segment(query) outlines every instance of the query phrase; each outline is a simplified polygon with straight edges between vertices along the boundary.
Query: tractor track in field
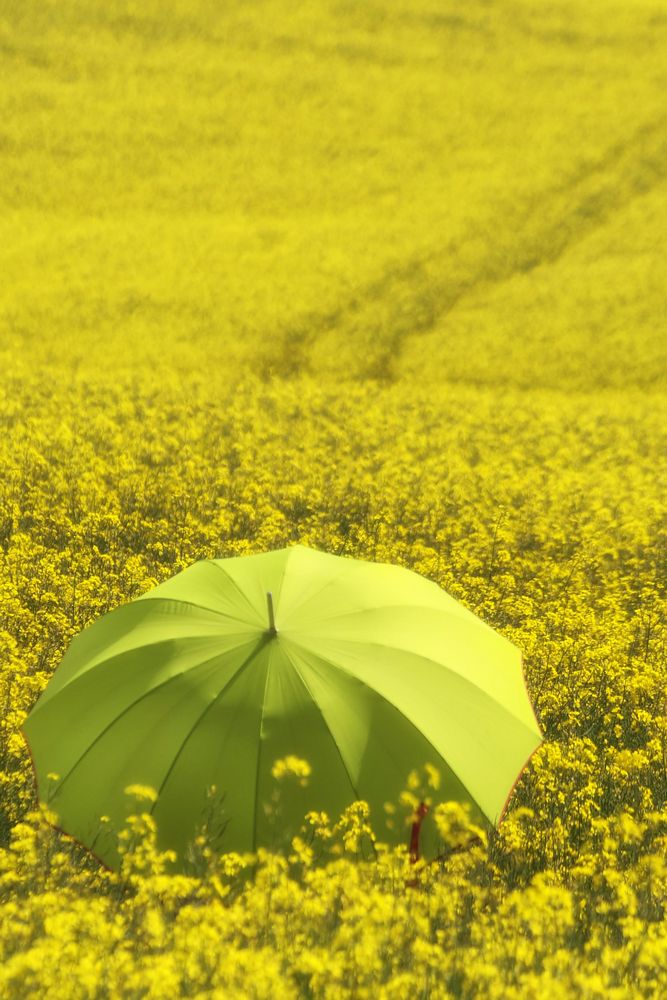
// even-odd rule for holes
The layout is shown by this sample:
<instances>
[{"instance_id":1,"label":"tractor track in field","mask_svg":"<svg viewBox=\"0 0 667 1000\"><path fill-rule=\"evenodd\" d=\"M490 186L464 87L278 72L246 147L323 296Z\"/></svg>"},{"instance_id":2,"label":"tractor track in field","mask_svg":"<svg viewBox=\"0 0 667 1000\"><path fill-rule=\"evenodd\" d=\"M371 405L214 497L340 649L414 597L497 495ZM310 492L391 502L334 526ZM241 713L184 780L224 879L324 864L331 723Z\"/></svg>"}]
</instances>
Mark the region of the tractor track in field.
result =
<instances>
[{"instance_id":1,"label":"tractor track in field","mask_svg":"<svg viewBox=\"0 0 667 1000\"><path fill-rule=\"evenodd\" d=\"M488 239L488 250L474 269L457 277L453 272L458 254L457 244L394 267L329 313L306 315L283 336L278 352L267 359L265 371L287 376L311 370L310 351L316 340L324 334L342 343L351 337L359 336L359 369L352 374L359 379L395 380L400 369L399 358L408 340L429 332L471 292L499 285L520 273L528 273L544 264L553 264L588 235L607 223L613 214L667 179L667 114L640 126L629 138L611 145L604 155L588 163L566 181L542 192L537 192L523 202L521 214L500 216L505 225L499 228L497 214L485 222L485 230L501 236ZM434 265L442 277L433 278Z\"/></svg>"}]
</instances>

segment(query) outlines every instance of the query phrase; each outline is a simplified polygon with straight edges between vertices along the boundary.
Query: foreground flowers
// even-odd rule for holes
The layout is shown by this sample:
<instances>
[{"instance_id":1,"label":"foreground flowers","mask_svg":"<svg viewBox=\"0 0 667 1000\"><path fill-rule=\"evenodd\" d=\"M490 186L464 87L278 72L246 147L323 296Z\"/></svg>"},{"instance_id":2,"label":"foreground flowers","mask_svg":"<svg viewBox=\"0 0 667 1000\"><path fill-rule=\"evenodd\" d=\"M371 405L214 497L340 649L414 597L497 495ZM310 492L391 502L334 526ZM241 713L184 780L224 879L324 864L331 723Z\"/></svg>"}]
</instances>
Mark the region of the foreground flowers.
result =
<instances>
[{"instance_id":1,"label":"foreground flowers","mask_svg":"<svg viewBox=\"0 0 667 1000\"><path fill-rule=\"evenodd\" d=\"M368 387L350 385L345 395L304 378L295 386L247 381L223 398L229 437L221 438L207 429L205 396L192 404L198 419L175 425L167 456L158 468L149 466L139 422L126 415L128 400L144 397L130 382L107 394L105 425L92 418L74 446L58 426L76 426L76 403L56 390L31 428L31 445L0 439L7 484L0 498L0 523L14 527L0 553L3 629L0 633L0 757L1 813L0 992L21 999L28 993L73 997L195 995L213 987L230 996L401 996L422 988L434 996L561 997L659 997L664 984L665 818L664 605L659 567L664 538L655 470L660 448L660 402L627 393L613 412L607 398L506 393L508 449L498 447L495 394L452 389L440 403L408 386L377 387L370 410ZM275 856L225 856L212 793L210 815L192 849L188 876L169 875L169 859L156 854L145 789L126 830L124 871L117 880L56 835L32 810L33 773L19 727L73 635L97 616L203 556L259 550L296 541L411 566L447 589L523 649L528 686L547 739L520 780L500 829L485 841L455 809L439 816L451 849L440 865L414 870L406 855L372 857L372 821L361 808L344 819L312 813ZM145 406L143 421L156 428L181 396L179 385L165 384ZM389 819L402 824L434 780L426 771L409 784ZM283 780L307 780L301 764L282 762ZM302 416L293 416L296 391Z\"/></svg>"},{"instance_id":2,"label":"foreground flowers","mask_svg":"<svg viewBox=\"0 0 667 1000\"><path fill-rule=\"evenodd\" d=\"M47 994L56 998L139 995L160 998L215 990L228 997L404 997L414 991L436 996L542 997L563 990L586 997L658 996L666 986L663 910L667 897L667 809L638 821L627 812L593 825L589 850L570 871L543 870L523 877L508 891L508 869L519 850L527 854L538 829L529 810L518 811L487 844L461 805L443 808L438 820L444 847L440 863L411 865L405 849L387 850L376 844L375 861L363 861L361 839L373 837L361 802L334 823L311 814L288 856L259 851L255 856L221 855L208 849L203 837L192 875L168 875L170 857L156 848L155 825L148 811L132 815L122 836L124 854L121 874L108 873L52 830L46 810L32 813L15 827L9 848L0 852L0 990L8 998ZM142 790L133 790L138 807L151 804Z\"/></svg>"}]
</instances>

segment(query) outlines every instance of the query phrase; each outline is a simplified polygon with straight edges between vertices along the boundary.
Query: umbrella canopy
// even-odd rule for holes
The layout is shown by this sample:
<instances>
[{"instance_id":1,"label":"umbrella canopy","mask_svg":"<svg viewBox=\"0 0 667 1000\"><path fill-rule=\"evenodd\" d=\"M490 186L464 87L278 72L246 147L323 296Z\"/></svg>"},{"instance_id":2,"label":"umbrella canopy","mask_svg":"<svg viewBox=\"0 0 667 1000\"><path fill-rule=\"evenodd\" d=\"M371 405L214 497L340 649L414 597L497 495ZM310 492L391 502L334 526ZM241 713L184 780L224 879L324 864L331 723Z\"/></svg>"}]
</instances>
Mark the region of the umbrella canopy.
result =
<instances>
[{"instance_id":1,"label":"umbrella canopy","mask_svg":"<svg viewBox=\"0 0 667 1000\"><path fill-rule=\"evenodd\" d=\"M275 787L271 771L276 760L292 754L309 761L312 771L309 785L284 803L279 823L295 831L309 808L337 815L355 799L367 800L379 840L405 843L406 827L386 825L385 803L396 803L410 771L427 763L438 768L442 781L434 799L468 802L477 817L496 823L521 769L542 739L526 690L519 650L433 583L405 568L344 558L297 546L263 554L198 562L139 598L101 617L75 638L23 727L33 758L40 796L58 815L62 827L114 868L120 863L114 837L100 835L99 818L104 814L119 828L129 808L124 790L130 784L150 785L158 793L153 808L161 846L174 849L181 860L205 808L207 787L215 786L222 795L226 826L221 849L247 851L275 843L276 824L265 808ZM435 831L425 831L424 854L435 853Z\"/></svg>"}]
</instances>

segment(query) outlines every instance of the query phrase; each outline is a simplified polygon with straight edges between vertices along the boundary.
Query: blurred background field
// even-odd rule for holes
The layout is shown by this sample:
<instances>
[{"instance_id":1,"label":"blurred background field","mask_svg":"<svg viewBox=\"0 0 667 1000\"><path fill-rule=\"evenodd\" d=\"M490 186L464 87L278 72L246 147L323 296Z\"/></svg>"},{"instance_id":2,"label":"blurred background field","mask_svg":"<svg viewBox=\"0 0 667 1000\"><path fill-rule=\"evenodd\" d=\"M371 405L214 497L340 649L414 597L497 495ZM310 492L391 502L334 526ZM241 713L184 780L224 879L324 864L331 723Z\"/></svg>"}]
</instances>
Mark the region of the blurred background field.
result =
<instances>
[{"instance_id":1,"label":"blurred background field","mask_svg":"<svg viewBox=\"0 0 667 1000\"><path fill-rule=\"evenodd\" d=\"M260 374L398 378L405 373L434 381L557 387L654 386L664 365L667 118L664 108L666 16L657 2L559 2L540 8L529 2L417 3L248 3L236 8L214 3L40 2L2 5L0 44L2 55L2 316L12 354L50 362L66 353L71 365L96 370L101 365L135 369L140 359L186 370L251 368Z\"/></svg>"},{"instance_id":2,"label":"blurred background field","mask_svg":"<svg viewBox=\"0 0 667 1000\"><path fill-rule=\"evenodd\" d=\"M658 0L560 0L341 2L158 3L0 0L0 736L1 990L7 997L192 996L355 996L626 997L665 995L667 806L664 597L667 314L667 15ZM293 542L409 566L436 581L523 648L528 685L547 739L517 787L505 824L486 849L457 856L409 901L379 877L340 866L324 885L300 860L289 874L267 874L227 895L212 888L216 861L185 888L147 866L130 888L111 887L35 818L31 769L18 727L74 635L91 620L202 557L260 551ZM282 923L264 917L273 879L281 890Z\"/></svg>"}]
</instances>

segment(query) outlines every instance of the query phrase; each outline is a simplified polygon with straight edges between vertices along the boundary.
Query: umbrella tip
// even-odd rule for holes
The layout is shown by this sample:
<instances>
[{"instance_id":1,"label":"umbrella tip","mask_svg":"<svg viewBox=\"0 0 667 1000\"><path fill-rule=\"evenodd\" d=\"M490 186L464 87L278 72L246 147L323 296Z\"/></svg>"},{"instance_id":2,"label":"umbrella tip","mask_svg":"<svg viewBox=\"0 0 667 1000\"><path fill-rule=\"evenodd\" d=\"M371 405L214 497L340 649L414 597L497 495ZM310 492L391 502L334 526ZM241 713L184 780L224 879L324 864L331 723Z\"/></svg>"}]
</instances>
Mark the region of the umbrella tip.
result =
<instances>
[{"instance_id":1,"label":"umbrella tip","mask_svg":"<svg viewBox=\"0 0 667 1000\"><path fill-rule=\"evenodd\" d=\"M276 636L278 631L275 624L273 601L272 592L267 592L267 599L269 623L269 627L266 633L271 636Z\"/></svg>"}]
</instances>

